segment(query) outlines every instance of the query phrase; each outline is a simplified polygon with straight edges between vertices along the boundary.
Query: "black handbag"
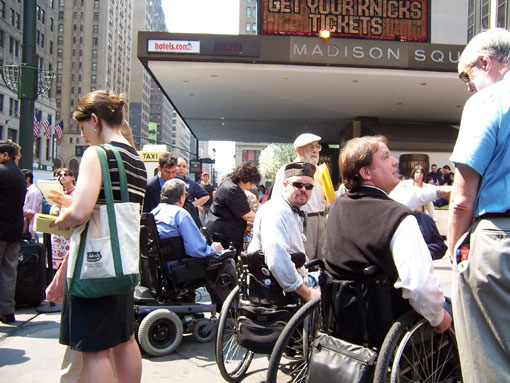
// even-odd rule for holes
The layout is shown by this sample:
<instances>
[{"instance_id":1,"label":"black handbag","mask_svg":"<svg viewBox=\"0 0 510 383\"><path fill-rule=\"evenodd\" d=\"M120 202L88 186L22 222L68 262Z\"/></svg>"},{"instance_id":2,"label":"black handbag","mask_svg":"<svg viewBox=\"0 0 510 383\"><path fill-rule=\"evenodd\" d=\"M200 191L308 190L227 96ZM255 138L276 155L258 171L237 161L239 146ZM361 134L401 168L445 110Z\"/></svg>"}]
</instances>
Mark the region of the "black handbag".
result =
<instances>
[{"instance_id":1,"label":"black handbag","mask_svg":"<svg viewBox=\"0 0 510 383\"><path fill-rule=\"evenodd\" d=\"M292 315L290 311L285 310L271 309L260 307L248 307L240 309L240 315L244 316L239 321L239 326L237 336L237 340L238 344L255 353L262 354L271 354L275 344L281 332Z\"/></svg>"},{"instance_id":2,"label":"black handbag","mask_svg":"<svg viewBox=\"0 0 510 383\"><path fill-rule=\"evenodd\" d=\"M321 383L325 382L346 383L361 383L370 382L374 371L377 357L377 352L371 349L338 339L319 331L315 338L309 364L307 383Z\"/></svg>"}]
</instances>

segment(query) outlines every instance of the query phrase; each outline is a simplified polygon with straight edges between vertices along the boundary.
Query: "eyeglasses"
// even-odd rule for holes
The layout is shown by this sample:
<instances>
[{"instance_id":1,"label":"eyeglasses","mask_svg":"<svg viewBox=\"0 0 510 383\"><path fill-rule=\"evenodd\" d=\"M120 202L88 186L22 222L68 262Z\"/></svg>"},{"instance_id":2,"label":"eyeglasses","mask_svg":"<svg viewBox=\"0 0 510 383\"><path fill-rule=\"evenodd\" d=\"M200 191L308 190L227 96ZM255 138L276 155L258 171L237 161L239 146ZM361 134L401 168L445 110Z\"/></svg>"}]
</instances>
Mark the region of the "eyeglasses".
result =
<instances>
[{"instance_id":1,"label":"eyeglasses","mask_svg":"<svg viewBox=\"0 0 510 383\"><path fill-rule=\"evenodd\" d=\"M459 73L459 79L466 83L467 84L469 84L470 80L470 77L468 73L466 72L463 72Z\"/></svg>"},{"instance_id":2,"label":"eyeglasses","mask_svg":"<svg viewBox=\"0 0 510 383\"><path fill-rule=\"evenodd\" d=\"M306 183L297 182L293 182L292 185L295 188L299 190L300 189L304 187L308 192L314 188L314 185L310 183Z\"/></svg>"},{"instance_id":3,"label":"eyeglasses","mask_svg":"<svg viewBox=\"0 0 510 383\"><path fill-rule=\"evenodd\" d=\"M65 173L61 173L57 176L60 178L64 176L71 176L73 175L69 172L63 172Z\"/></svg>"},{"instance_id":4,"label":"eyeglasses","mask_svg":"<svg viewBox=\"0 0 510 383\"><path fill-rule=\"evenodd\" d=\"M319 151L321 151L322 147L320 144L309 144L305 146L307 147L306 148L313 150L315 149Z\"/></svg>"}]
</instances>

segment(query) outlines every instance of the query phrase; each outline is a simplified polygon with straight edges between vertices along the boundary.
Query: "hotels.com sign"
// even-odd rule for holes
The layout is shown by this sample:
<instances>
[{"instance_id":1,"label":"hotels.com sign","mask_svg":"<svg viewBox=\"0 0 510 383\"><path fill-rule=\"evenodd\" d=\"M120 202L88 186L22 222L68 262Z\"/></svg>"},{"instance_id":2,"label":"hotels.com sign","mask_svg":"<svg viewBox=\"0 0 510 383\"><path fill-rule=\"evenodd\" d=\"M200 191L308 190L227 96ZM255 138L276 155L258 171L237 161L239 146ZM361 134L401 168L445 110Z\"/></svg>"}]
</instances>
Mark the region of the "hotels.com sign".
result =
<instances>
[{"instance_id":1,"label":"hotels.com sign","mask_svg":"<svg viewBox=\"0 0 510 383\"><path fill-rule=\"evenodd\" d=\"M200 54L200 41L180 40L148 40L148 52L163 53L183 53Z\"/></svg>"}]
</instances>

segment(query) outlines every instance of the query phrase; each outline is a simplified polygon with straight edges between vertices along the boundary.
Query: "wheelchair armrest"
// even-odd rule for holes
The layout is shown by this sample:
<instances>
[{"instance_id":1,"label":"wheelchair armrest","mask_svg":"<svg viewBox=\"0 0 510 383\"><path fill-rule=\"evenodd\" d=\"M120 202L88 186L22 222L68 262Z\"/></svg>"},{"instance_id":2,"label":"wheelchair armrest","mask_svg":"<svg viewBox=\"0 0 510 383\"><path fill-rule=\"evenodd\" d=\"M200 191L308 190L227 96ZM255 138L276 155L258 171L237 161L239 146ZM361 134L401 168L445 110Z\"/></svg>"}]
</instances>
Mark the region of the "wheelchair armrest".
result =
<instances>
[{"instance_id":1,"label":"wheelchair armrest","mask_svg":"<svg viewBox=\"0 0 510 383\"><path fill-rule=\"evenodd\" d=\"M220 251L210 257L208 266L209 268L213 268L222 264L226 258L233 258L236 254L237 253L235 249L235 248L230 247L230 248L223 250Z\"/></svg>"},{"instance_id":2,"label":"wheelchair armrest","mask_svg":"<svg viewBox=\"0 0 510 383\"><path fill-rule=\"evenodd\" d=\"M314 259L308 262L304 265L307 270L312 271L316 270L317 269L323 270L325 266L323 261L319 259Z\"/></svg>"}]
</instances>

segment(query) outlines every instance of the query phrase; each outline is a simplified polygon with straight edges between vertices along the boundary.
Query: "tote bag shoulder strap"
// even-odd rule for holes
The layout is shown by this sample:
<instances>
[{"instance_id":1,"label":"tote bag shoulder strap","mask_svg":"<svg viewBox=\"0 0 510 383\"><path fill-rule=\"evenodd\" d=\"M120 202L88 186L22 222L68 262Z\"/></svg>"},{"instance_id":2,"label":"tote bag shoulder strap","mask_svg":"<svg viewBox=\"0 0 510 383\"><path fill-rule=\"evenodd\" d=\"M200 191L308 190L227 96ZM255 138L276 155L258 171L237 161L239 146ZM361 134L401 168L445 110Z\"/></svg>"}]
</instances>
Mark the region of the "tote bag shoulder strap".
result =
<instances>
[{"instance_id":1,"label":"tote bag shoulder strap","mask_svg":"<svg viewBox=\"0 0 510 383\"><path fill-rule=\"evenodd\" d=\"M111 151L114 155L116 159L119 176L120 185L121 197L122 202L129 202L129 197L127 183L127 178L122 158L119 152L115 147L110 144L105 144L101 146L106 149Z\"/></svg>"}]
</instances>

